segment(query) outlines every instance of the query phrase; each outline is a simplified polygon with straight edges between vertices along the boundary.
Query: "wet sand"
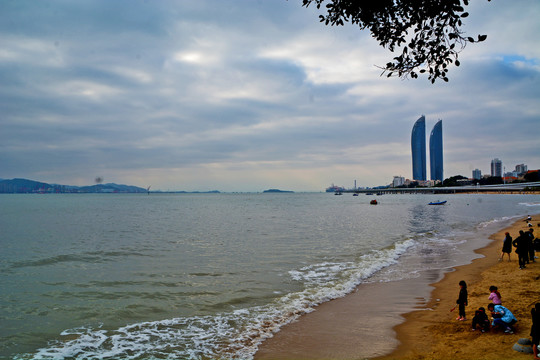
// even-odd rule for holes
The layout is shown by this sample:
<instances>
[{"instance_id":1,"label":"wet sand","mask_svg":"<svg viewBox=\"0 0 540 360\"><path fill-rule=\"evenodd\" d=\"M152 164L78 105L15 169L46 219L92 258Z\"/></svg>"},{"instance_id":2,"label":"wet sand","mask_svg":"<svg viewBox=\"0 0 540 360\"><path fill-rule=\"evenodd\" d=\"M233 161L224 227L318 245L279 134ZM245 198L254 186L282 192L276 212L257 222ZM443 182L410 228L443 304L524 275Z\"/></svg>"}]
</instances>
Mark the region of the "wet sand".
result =
<instances>
[{"instance_id":1,"label":"wet sand","mask_svg":"<svg viewBox=\"0 0 540 360\"><path fill-rule=\"evenodd\" d=\"M525 355L510 349L519 337L528 337L531 323L530 310L534 303L540 300L540 263L531 263L526 270L519 270L516 253L512 253L512 262L498 261L505 231L509 231L513 238L517 237L519 229L527 230L526 222L519 220L509 227L490 236L491 242L485 247L476 251L483 256L455 269L425 272L419 278L396 282L365 284L359 286L355 292L343 298L334 300L317 307L315 311L304 316L298 321L286 326L272 338L265 341L255 356L255 360L276 359L356 359L377 358L381 360L396 359L523 359ZM503 297L503 305L507 306L519 320L514 335L506 335L498 333L482 333L470 331L472 315L479 306L487 307L490 285L497 285ZM459 280L465 280L469 286L469 304L467 310L469 321L456 321L457 314L449 310L454 307L459 290ZM540 219L538 214L532 221L537 237L540 230L537 225Z\"/></svg>"}]
</instances>

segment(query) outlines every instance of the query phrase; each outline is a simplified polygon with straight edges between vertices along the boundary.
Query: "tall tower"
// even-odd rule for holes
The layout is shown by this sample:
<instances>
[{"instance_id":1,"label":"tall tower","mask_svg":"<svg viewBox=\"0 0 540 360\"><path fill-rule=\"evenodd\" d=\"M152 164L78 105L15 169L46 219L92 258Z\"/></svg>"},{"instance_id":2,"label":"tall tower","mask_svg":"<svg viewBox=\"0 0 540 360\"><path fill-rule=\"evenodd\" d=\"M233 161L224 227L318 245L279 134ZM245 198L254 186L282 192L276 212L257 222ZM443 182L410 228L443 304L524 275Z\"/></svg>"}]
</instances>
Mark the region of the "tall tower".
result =
<instances>
[{"instance_id":1,"label":"tall tower","mask_svg":"<svg viewBox=\"0 0 540 360\"><path fill-rule=\"evenodd\" d=\"M423 181L427 180L426 173L426 148L425 125L425 117L423 114L414 124L411 136L412 163L413 173L413 179L416 180Z\"/></svg>"},{"instance_id":2,"label":"tall tower","mask_svg":"<svg viewBox=\"0 0 540 360\"><path fill-rule=\"evenodd\" d=\"M494 177L502 177L502 162L500 159L496 158L491 161L491 176Z\"/></svg>"},{"instance_id":3,"label":"tall tower","mask_svg":"<svg viewBox=\"0 0 540 360\"><path fill-rule=\"evenodd\" d=\"M438 180L442 182L444 180L443 175L443 151L442 128L442 120L439 120L434 126L430 135L429 145L430 153L430 174L431 180Z\"/></svg>"}]
</instances>

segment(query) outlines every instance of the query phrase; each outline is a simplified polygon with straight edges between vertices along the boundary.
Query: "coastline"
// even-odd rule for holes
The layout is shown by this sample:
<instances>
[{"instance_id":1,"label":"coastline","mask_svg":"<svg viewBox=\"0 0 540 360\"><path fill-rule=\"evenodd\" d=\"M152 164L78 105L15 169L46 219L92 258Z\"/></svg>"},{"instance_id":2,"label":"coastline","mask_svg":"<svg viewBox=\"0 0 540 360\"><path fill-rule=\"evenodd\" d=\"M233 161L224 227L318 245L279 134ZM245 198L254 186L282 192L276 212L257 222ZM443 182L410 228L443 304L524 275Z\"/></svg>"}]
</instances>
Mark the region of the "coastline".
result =
<instances>
[{"instance_id":1,"label":"coastline","mask_svg":"<svg viewBox=\"0 0 540 360\"><path fill-rule=\"evenodd\" d=\"M531 264L529 270L519 271L516 254L512 252L512 262L498 262L504 232L509 231L514 239L520 230L527 227L522 218L508 227L490 235L487 245L474 251L477 257L467 264L436 272L425 272L421 278L389 283L361 284L353 294L320 305L314 312L304 315L301 319L286 326L272 338L266 340L255 355L255 360L274 359L375 359L379 360L402 359L444 359L448 358L473 359L523 358L523 354L510 349L519 337L529 337L530 323L530 307L526 304L540 300L536 277L539 273L540 263ZM507 335L492 333L481 334L470 331L472 316L479 306L487 307L490 285L497 285L503 297L503 301L519 320L515 335ZM456 314L448 310L455 306L460 280L467 280L469 291L468 321L460 322L455 320ZM540 214L532 217L538 237ZM393 324L391 331L387 329L389 323ZM385 304L392 307L385 309Z\"/></svg>"},{"instance_id":2,"label":"coastline","mask_svg":"<svg viewBox=\"0 0 540 360\"><path fill-rule=\"evenodd\" d=\"M519 270L516 252L511 253L511 261L499 261L504 234L508 231L515 240L520 230L528 230L527 223L522 220L517 220L510 226L491 235L491 243L485 247L474 251L484 256L475 260L470 264L456 267L455 271L447 273L442 280L434 284L434 289L430 300L422 310L414 311L404 315L405 321L395 328L400 345L390 354L377 358L377 360L404 359L449 359L453 358L466 359L524 359L525 355L512 349L513 344L520 338L529 338L531 322L530 310L536 302L540 302L540 289L538 285L540 277L540 260L529 264L525 270ZM483 334L478 331L471 331L471 322L475 310L482 306L487 308L490 285L497 286L502 295L503 306L507 307L518 319L514 334L509 335L499 332L490 331ZM458 283L461 279L468 283L469 303L466 309L468 321L456 321L457 314L448 310L454 307L458 292ZM532 219L535 235L539 236L540 215L534 215Z\"/></svg>"}]
</instances>

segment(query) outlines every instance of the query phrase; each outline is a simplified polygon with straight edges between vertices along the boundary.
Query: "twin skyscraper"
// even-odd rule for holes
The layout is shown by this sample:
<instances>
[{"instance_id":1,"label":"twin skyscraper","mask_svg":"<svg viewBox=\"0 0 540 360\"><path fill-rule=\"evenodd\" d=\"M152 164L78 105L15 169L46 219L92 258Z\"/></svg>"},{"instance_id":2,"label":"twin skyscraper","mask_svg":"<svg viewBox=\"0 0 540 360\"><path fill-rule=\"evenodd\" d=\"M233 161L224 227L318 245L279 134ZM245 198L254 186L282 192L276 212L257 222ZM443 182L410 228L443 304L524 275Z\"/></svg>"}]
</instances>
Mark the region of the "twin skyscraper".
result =
<instances>
[{"instance_id":1,"label":"twin skyscraper","mask_svg":"<svg viewBox=\"0 0 540 360\"><path fill-rule=\"evenodd\" d=\"M411 137L412 162L413 172L413 179L419 181L427 181L426 162L426 146L425 123L425 117L423 114L414 124ZM442 120L439 120L434 126L431 132L429 141L430 157L430 170L431 180L436 180L443 181L443 152L442 129Z\"/></svg>"}]
</instances>

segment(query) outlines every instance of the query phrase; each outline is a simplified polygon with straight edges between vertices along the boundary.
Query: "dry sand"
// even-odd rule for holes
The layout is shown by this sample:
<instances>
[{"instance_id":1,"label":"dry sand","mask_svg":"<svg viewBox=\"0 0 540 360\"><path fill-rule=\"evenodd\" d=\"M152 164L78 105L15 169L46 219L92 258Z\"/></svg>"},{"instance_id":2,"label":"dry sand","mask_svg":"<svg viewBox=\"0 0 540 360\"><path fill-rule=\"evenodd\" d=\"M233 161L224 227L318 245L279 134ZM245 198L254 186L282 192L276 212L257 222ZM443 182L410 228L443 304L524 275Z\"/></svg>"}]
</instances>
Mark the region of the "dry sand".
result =
<instances>
[{"instance_id":1,"label":"dry sand","mask_svg":"<svg viewBox=\"0 0 540 360\"><path fill-rule=\"evenodd\" d=\"M527 266L526 270L519 270L516 253L511 254L511 262L499 261L504 233L508 230L513 238L517 237L519 230L528 230L527 225L522 219L491 236L492 243L476 252L485 256L474 260L471 264L458 267L454 271L445 273L441 281L441 273L427 273L420 279L395 283L360 285L361 291L319 306L315 312L305 315L298 321L287 326L273 338L264 342L255 356L255 360L276 359L355 359L376 358L380 360L407 359L533 359L532 355L515 352L511 346L520 338L529 338L531 322L530 310L535 303L540 301L540 260ZM490 285L497 286L502 296L503 305L512 311L518 320L515 334L510 335L496 332L471 331L471 321L475 310L481 306L487 308ZM468 283L469 303L466 309L468 321L456 321L457 311L451 312L459 292L459 280L464 280ZM535 235L540 237L540 215L533 216ZM385 311L378 302L384 300L392 304L393 312ZM435 282L432 287L418 286L419 281L428 284ZM395 324L394 332L387 329L388 323ZM374 313L365 314L365 309L379 309ZM420 309L401 316L412 307Z\"/></svg>"},{"instance_id":2,"label":"dry sand","mask_svg":"<svg viewBox=\"0 0 540 360\"><path fill-rule=\"evenodd\" d=\"M517 352L512 349L512 345L520 338L529 338L531 323L530 311L536 302L540 302L540 261L527 265L527 269L519 270L516 253L511 253L511 261L497 261L500 255L505 232L508 231L514 239L519 235L519 230L528 230L527 223L520 219L510 227L492 235L492 243L478 252L486 256L475 260L471 264L458 267L455 272L447 273L443 280L436 284L430 301L426 307L429 311L416 311L405 315L406 321L395 328L401 345L393 353L380 359L532 359L533 355ZM518 320L515 334L510 335L494 331L483 333L471 330L471 321L475 310L482 306L487 308L490 285L497 286L502 296L502 304L512 312ZM459 291L458 282L463 279L468 283L469 303L466 309L469 321L456 321L457 313L449 311L455 304ZM533 218L535 236L539 236L540 229L537 225L540 220L540 215Z\"/></svg>"}]
</instances>

